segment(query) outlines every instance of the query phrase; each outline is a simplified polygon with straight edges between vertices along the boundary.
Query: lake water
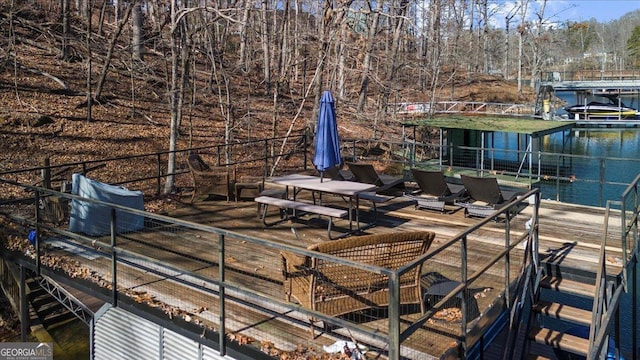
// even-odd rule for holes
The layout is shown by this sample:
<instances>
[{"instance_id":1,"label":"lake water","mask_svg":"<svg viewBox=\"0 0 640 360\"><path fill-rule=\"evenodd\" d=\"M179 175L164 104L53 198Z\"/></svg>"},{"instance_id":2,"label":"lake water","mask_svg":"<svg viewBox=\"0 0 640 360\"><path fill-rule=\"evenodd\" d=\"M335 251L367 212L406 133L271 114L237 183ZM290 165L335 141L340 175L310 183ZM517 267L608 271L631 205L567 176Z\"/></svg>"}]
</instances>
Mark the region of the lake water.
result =
<instances>
[{"instance_id":1,"label":"lake water","mask_svg":"<svg viewBox=\"0 0 640 360\"><path fill-rule=\"evenodd\" d=\"M553 178L542 180L533 186L540 188L543 198L579 204L604 207L607 200L619 200L627 185L631 183L640 172L640 129L632 128L614 129L600 128L594 129L576 128L570 132L552 134L543 137L538 150L538 141L534 141L533 155L534 163L537 159L536 153L572 154L577 156L568 161L562 163L567 166L565 176L570 176L576 180L571 182L567 181L556 182ZM517 141L518 134L496 133L492 136L493 148L515 150L520 146L520 150L524 151L522 143ZM512 163L521 161L516 153L505 154ZM548 156L546 164L554 164L556 156L552 162ZM556 167L552 165L553 176ZM543 155L542 163L546 163ZM568 142L566 137L572 137Z\"/></svg>"}]
</instances>

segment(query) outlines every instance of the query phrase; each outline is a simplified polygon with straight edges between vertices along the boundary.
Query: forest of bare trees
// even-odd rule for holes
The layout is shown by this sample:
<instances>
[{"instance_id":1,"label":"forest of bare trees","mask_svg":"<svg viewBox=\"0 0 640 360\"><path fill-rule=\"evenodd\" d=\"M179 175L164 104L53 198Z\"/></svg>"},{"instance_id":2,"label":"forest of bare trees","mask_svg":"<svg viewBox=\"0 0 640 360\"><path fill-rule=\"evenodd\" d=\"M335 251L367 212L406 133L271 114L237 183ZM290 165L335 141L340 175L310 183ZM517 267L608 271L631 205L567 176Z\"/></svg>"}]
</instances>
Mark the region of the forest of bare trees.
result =
<instances>
[{"instance_id":1,"label":"forest of bare trees","mask_svg":"<svg viewBox=\"0 0 640 360\"><path fill-rule=\"evenodd\" d=\"M637 66L639 52L629 48L628 42L635 28L640 26L640 9L611 22L561 20L562 9L551 8L548 0L398 0L376 1L346 0L323 1L313 0L274 1L270 0L137 0L1 0L0 27L2 32L1 71L10 73L20 69L38 72L60 83L63 88L86 93L87 121L91 120L92 104L106 102L105 89L126 89L120 95L135 103L136 99L153 94L163 99L168 110L170 149L175 149L183 124L184 113L197 107L202 96L212 99L214 117L224 122L224 141L232 141L236 124L248 111L239 109L248 91L270 100L272 108L272 136L284 105L290 114L291 128L301 114L314 119L322 90L331 89L342 108L349 108L355 118L366 114L374 129L386 118L390 104L408 101L435 101L452 98L456 88L469 84L472 74L487 74L517 83L519 92L525 87L532 87L550 71L623 70ZM61 74L43 71L37 62L23 65L18 47L25 44L45 50L67 63L81 63L86 84L70 86Z\"/></svg>"}]
</instances>

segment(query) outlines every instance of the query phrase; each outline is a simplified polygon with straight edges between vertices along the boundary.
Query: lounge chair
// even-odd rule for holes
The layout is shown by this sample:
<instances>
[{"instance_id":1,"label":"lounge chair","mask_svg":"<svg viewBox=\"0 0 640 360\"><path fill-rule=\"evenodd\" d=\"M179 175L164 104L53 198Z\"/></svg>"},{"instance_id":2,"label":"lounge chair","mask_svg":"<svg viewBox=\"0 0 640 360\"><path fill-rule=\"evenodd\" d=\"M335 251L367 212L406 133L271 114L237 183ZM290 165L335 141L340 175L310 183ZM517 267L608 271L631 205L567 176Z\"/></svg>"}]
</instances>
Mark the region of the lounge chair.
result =
<instances>
[{"instance_id":1,"label":"lounge chair","mask_svg":"<svg viewBox=\"0 0 640 360\"><path fill-rule=\"evenodd\" d=\"M333 180L350 181L354 180L353 176L354 175L350 172L346 170L342 170L336 167L332 167L327 169L322 172L318 171L324 178L328 178Z\"/></svg>"},{"instance_id":2,"label":"lounge chair","mask_svg":"<svg viewBox=\"0 0 640 360\"><path fill-rule=\"evenodd\" d=\"M401 177L396 177L377 173L371 164L359 163L346 163L354 177L354 181L376 185L377 187L375 191L377 194L388 195L397 195L405 189L404 179Z\"/></svg>"},{"instance_id":3,"label":"lounge chair","mask_svg":"<svg viewBox=\"0 0 640 360\"><path fill-rule=\"evenodd\" d=\"M524 194L522 191L509 190L499 187L497 179L492 177L477 177L461 174L461 179L469 197L468 200L456 202L456 204L465 208L465 216L483 217L487 217L491 215L497 210ZM512 209L511 214L517 214L525 206Z\"/></svg>"},{"instance_id":4,"label":"lounge chair","mask_svg":"<svg viewBox=\"0 0 640 360\"><path fill-rule=\"evenodd\" d=\"M447 205L453 205L457 202L462 202L467 199L465 186L458 184L448 183L444 175L441 171L430 171L413 168L411 170L413 177L419 188L405 196L416 202L416 209L424 208L444 212Z\"/></svg>"},{"instance_id":5,"label":"lounge chair","mask_svg":"<svg viewBox=\"0 0 640 360\"><path fill-rule=\"evenodd\" d=\"M233 198L235 179L235 171L232 172L227 166L209 166L202 158L199 154L190 154L188 158L188 164L194 183L194 189L192 195L191 202L202 196L207 197L210 195L219 195L225 197L228 202L232 196Z\"/></svg>"}]
</instances>

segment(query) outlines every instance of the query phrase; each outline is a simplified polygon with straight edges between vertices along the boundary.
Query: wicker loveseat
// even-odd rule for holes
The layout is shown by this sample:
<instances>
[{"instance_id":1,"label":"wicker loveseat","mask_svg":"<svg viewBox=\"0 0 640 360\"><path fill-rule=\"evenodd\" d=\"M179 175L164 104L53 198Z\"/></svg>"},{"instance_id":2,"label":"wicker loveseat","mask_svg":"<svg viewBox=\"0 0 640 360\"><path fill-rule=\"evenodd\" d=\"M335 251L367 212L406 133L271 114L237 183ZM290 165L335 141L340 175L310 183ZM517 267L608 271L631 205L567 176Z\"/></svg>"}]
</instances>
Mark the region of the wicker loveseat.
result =
<instances>
[{"instance_id":1,"label":"wicker loveseat","mask_svg":"<svg viewBox=\"0 0 640 360\"><path fill-rule=\"evenodd\" d=\"M389 302L389 285L387 276L363 270L318 258L282 252L284 288L287 301L291 301L291 296L304 307L333 316L343 315L359 310L387 306ZM420 232L404 232L353 237L311 245L307 249L359 262L395 270L427 252L435 236L433 232L424 231ZM401 276L400 295L400 304L418 304L423 313L422 289L420 283L421 265ZM314 328L313 319L310 319L312 337Z\"/></svg>"}]
</instances>

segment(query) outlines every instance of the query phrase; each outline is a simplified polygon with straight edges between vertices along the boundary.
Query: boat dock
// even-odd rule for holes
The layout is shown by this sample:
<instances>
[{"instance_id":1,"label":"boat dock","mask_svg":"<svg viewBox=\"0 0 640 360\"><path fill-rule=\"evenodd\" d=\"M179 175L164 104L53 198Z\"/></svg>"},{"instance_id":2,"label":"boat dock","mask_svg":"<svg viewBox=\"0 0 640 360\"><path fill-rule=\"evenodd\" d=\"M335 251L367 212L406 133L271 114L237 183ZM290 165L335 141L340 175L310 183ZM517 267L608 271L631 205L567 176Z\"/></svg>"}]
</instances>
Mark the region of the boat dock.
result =
<instances>
[{"instance_id":1,"label":"boat dock","mask_svg":"<svg viewBox=\"0 0 640 360\"><path fill-rule=\"evenodd\" d=\"M575 121L577 127L634 128L640 126L640 113L637 108L640 101L640 79L603 79L601 80L559 81L548 81L540 83L538 101L549 105L542 105L544 117L551 119ZM611 104L609 111L601 110L591 112L588 106L595 99L608 99ZM621 96L634 99L635 108L628 107L611 99ZM573 103L562 104L555 100L559 96L566 97L566 93L574 95ZM584 108L583 113L578 110L572 114L564 110L567 106Z\"/></svg>"},{"instance_id":2,"label":"boat dock","mask_svg":"<svg viewBox=\"0 0 640 360\"><path fill-rule=\"evenodd\" d=\"M182 203L160 220L149 219L148 230L118 236L118 255L124 263L118 266L118 306L151 319L162 309L167 319L184 332L196 323L203 327L194 337L215 332L219 327L221 304L215 288L220 270L219 235L195 229L202 226L214 226L225 233L224 259L226 263L225 280L230 298L223 308L227 335L244 343L245 350L267 342L273 354L294 353L302 348L320 348L355 337L359 343L366 344L369 354L386 354L384 346L376 340L345 331L342 327L326 327L314 338L310 337L308 322L304 314L278 304L275 299L284 299L279 251L273 244L303 249L310 245L327 241L326 226L292 222L267 228L257 219L256 206L252 201L229 202L223 199L204 201L192 204ZM539 211L539 246L541 261L550 269L572 269L563 276L592 279L597 272L605 213L603 209L546 201L542 201ZM445 213L416 209L412 201L399 197L379 205L375 226L366 230L367 234L428 230L437 233L429 252L443 252L425 263L425 274L455 282L460 280L459 256L454 249L440 250L463 232L479 223L481 219L465 217L463 210L455 208ZM468 242L468 274L476 274L471 297L473 307L467 318L471 338L483 338L496 318L495 310L502 309L505 284L500 263L481 271L496 254L504 250L504 220L487 222ZM97 296L114 305L112 294L105 286L113 282L108 237L96 238L90 244L70 238L63 240L44 237L48 256L74 265L73 275L59 273L46 266L44 273L64 283ZM403 342L403 357L417 359L442 358L456 349L460 340L460 315L439 313ZM514 248L510 255L513 276L519 273L527 242L520 243L535 209L529 206L508 223ZM342 319L371 331L384 331L389 325L383 312L358 312L357 317ZM619 274L622 270L622 250L619 244L609 244L607 264L609 273ZM410 323L419 319L419 313L405 309L401 318ZM340 206L342 199L333 197L322 200ZM198 224L191 229L177 225L183 221ZM504 345L498 342L490 349L476 350L491 352ZM248 238L264 240L262 247ZM365 213L374 209L365 204Z\"/></svg>"}]
</instances>

